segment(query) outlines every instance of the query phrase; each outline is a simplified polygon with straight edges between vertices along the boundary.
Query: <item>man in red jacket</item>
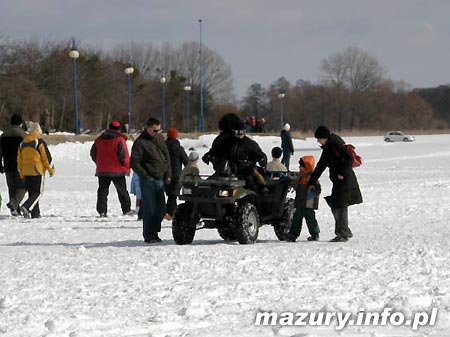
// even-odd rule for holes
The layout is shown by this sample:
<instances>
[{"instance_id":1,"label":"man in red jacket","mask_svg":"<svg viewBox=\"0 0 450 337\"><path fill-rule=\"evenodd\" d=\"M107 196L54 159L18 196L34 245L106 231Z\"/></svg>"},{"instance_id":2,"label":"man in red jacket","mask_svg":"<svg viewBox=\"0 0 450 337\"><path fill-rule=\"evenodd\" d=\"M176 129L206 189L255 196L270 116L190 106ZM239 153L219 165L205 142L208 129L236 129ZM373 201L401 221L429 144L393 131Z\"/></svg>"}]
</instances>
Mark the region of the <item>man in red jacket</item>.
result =
<instances>
[{"instance_id":1,"label":"man in red jacket","mask_svg":"<svg viewBox=\"0 0 450 337\"><path fill-rule=\"evenodd\" d=\"M97 138L91 148L90 153L92 159L96 164L96 176L98 177L99 187L97 193L97 211L101 217L107 217L107 199L109 192L109 187L112 181L116 188L123 214L126 215L132 215L130 196L127 189L125 176L130 175L130 158L126 142L127 137L120 132L121 124L116 121L112 121L108 129Z\"/></svg>"}]
</instances>

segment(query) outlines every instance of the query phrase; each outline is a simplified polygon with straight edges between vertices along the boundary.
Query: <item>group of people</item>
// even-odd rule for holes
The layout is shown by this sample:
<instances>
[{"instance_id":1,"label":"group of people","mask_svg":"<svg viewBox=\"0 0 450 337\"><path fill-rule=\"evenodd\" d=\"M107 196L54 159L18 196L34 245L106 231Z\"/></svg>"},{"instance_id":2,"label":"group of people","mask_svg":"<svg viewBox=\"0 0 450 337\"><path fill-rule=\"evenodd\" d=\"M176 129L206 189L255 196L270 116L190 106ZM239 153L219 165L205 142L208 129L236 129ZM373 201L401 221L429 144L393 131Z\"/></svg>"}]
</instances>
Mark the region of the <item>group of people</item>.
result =
<instances>
[{"instance_id":1,"label":"group of people","mask_svg":"<svg viewBox=\"0 0 450 337\"><path fill-rule=\"evenodd\" d=\"M170 127L167 132L167 139L164 139L159 119L149 117L143 131L134 142L130 156L126 143L127 137L120 132L121 126L119 122L115 121L111 122L108 129L97 138L91 148L90 153L92 159L96 164L96 174L98 178L97 203L97 211L100 217L107 217L107 199L111 182L116 188L121 206L124 215L134 215L135 211L131 210L131 203L129 194L127 189L125 177L129 175L132 168L131 192L136 195L136 207L138 219L143 221L143 238L146 243L160 242L159 233L161 229L161 223L163 219L171 220L177 204L177 199L181 186L181 176L188 174L199 174L197 163L199 156L197 152L191 152L188 156L178 140L178 133L176 129ZM167 194L167 203L165 198Z\"/></svg>"},{"instance_id":2,"label":"group of people","mask_svg":"<svg viewBox=\"0 0 450 337\"><path fill-rule=\"evenodd\" d=\"M173 128L168 129L166 140L163 135L160 120L149 117L142 132L134 142L130 156L126 142L127 138L121 131L121 124L115 120L95 141L90 150L91 159L95 162L98 184L96 209L100 217L107 217L107 200L111 181L115 186L124 215L134 215L135 211L131 209L131 201L125 178L133 170L131 192L136 194L136 209L143 222L143 238L146 243L160 242L161 223L163 219L172 220L183 179L186 175L200 175L197 163L199 156L197 152L186 153L178 139L178 131ZM362 198L357 179L352 167L353 157L346 149L344 140L324 126L319 126L314 135L323 150L316 167L314 156L304 156L299 159L300 178L296 188L295 209L289 234L289 241L295 241L300 234L304 217L310 234L308 241L318 241L320 232L314 210L318 208L320 189L319 177L328 166L330 179L333 185L331 195L325 198L335 219L335 237L332 242L344 242L353 236L348 224L348 206L361 203ZM23 215L28 218L40 218L39 202L46 170L52 177L55 172L47 145L42 138L42 131L38 123L30 123L29 134L24 133L22 116L14 114L11 118L11 127L0 136L0 172L5 173L9 192L9 201L7 205L13 216ZM235 113L228 113L219 120L220 134L215 138L210 149L201 159L207 164L212 163L216 175L239 175L246 183L247 187L257 192L268 192L261 171L280 172L289 171L290 160L294 150L289 124L285 125L281 133L281 147L274 147L271 152L273 160L268 163L266 155L255 141L246 136L246 125ZM29 199L21 203L27 191Z\"/></svg>"},{"instance_id":3,"label":"group of people","mask_svg":"<svg viewBox=\"0 0 450 337\"><path fill-rule=\"evenodd\" d=\"M330 178L333 184L331 195L325 198L332 211L335 221L335 237L331 242L347 242L353 235L348 225L348 206L362 203L362 198L357 179L352 167L353 157L351 153L347 151L344 140L336 134L332 134L326 126L319 126L314 133L315 137L322 148L322 153L316 167L313 155L300 157L299 164L300 178L296 188L295 209L289 234L289 241L295 241L300 234L303 218L305 218L310 235L308 241L318 241L320 230L316 219L314 210L318 208L319 198L321 190L318 179L327 167L329 168ZM201 159L207 164L212 163L217 174L236 174L245 180L247 187L257 192L264 191L264 180L260 178L258 166L264 170L275 172L285 172L289 170L290 158L294 153L294 149L289 124L285 125L281 133L281 147L276 147L271 150L273 160L268 163L266 156L257 143L245 135L245 125L237 115L231 113L222 117L219 123L220 134L213 141L211 149Z\"/></svg>"},{"instance_id":4,"label":"group of people","mask_svg":"<svg viewBox=\"0 0 450 337\"><path fill-rule=\"evenodd\" d=\"M42 138L42 131L39 123L30 123L28 127L29 133L27 134L24 129L22 116L17 114L13 114L10 119L11 126L0 137L0 172L5 174L8 188L9 201L6 205L13 216L18 216L22 215L26 218L41 218L39 203L42 194L46 171L51 177L56 173L52 164L52 157L46 143ZM26 193L28 193L28 198L22 203Z\"/></svg>"}]
</instances>

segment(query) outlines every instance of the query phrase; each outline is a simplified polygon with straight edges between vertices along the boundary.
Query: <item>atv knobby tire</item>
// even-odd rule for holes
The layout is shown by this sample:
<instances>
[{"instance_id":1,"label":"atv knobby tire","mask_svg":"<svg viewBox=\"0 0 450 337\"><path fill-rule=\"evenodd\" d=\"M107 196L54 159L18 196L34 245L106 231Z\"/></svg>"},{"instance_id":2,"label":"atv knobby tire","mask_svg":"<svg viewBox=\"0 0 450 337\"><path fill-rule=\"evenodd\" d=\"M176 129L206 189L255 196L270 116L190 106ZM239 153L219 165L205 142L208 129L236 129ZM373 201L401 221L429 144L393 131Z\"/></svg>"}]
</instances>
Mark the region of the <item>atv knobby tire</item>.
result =
<instances>
[{"instance_id":1,"label":"atv knobby tire","mask_svg":"<svg viewBox=\"0 0 450 337\"><path fill-rule=\"evenodd\" d=\"M294 205L294 200L292 199L287 199L284 205L283 215L282 216L282 221L278 222L273 225L275 234L280 241L288 241L289 237L289 233L291 226L293 215L295 210Z\"/></svg>"},{"instance_id":2,"label":"atv knobby tire","mask_svg":"<svg viewBox=\"0 0 450 337\"><path fill-rule=\"evenodd\" d=\"M187 244L191 244L194 238L198 219L193 219L189 216L192 210L192 203L185 203L177 206L174 215L172 223L172 232L174 240L177 244L182 245Z\"/></svg>"},{"instance_id":3,"label":"atv knobby tire","mask_svg":"<svg viewBox=\"0 0 450 337\"><path fill-rule=\"evenodd\" d=\"M235 233L237 241L241 244L250 244L254 243L257 239L259 231L260 222L258 210L252 203L244 202L239 207L237 211L237 215L235 221Z\"/></svg>"},{"instance_id":4,"label":"atv knobby tire","mask_svg":"<svg viewBox=\"0 0 450 337\"><path fill-rule=\"evenodd\" d=\"M219 236L226 241L236 241L236 235L232 227L232 224L230 224L227 228L226 224L222 223L216 223Z\"/></svg>"}]
</instances>

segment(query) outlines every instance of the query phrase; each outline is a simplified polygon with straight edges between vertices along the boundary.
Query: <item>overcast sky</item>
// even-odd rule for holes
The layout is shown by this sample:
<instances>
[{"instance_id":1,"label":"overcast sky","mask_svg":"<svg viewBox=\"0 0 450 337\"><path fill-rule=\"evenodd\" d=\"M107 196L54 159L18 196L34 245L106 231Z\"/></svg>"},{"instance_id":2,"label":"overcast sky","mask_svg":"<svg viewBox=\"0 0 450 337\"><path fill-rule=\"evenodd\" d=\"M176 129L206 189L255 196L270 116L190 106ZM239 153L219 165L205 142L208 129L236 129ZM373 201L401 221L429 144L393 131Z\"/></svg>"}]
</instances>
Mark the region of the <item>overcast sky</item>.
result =
<instances>
[{"instance_id":1,"label":"overcast sky","mask_svg":"<svg viewBox=\"0 0 450 337\"><path fill-rule=\"evenodd\" d=\"M293 83L300 78L317 83L320 61L332 54L349 46L361 48L373 55L386 70L389 77L395 81L403 80L415 87L427 87L450 83L450 1L446 0L308 0L114 0L0 0L0 34L14 39L35 37L56 40L69 39L73 35L83 43L97 45L106 49L119 42L144 41L159 44L166 41L176 46L185 41L199 41L199 28L198 19L202 19L203 43L223 56L225 62L231 65L236 96L242 97L250 84L257 82L266 87L282 75Z\"/></svg>"}]
</instances>

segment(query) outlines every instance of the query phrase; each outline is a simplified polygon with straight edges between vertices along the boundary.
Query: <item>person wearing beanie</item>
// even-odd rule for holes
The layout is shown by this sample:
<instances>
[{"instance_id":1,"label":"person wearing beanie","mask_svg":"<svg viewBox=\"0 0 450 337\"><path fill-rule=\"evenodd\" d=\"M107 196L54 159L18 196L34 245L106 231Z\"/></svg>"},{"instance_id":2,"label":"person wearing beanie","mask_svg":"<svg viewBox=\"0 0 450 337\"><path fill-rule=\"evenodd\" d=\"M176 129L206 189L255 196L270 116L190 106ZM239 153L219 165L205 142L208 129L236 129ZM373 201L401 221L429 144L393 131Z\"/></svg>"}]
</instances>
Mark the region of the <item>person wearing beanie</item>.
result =
<instances>
[{"instance_id":1,"label":"person wearing beanie","mask_svg":"<svg viewBox=\"0 0 450 337\"><path fill-rule=\"evenodd\" d=\"M41 218L39 204L42 193L43 178L47 170L51 178L55 173L52 162L52 157L46 144L42 138L42 131L39 123L31 123L30 128L30 133L26 136L21 144L20 144L17 156L17 166L20 178L25 180L26 189L28 193L28 199L20 206L20 210L23 216L27 218Z\"/></svg>"},{"instance_id":2,"label":"person wearing beanie","mask_svg":"<svg viewBox=\"0 0 450 337\"><path fill-rule=\"evenodd\" d=\"M308 181L314 169L315 161L314 156L303 156L299 162L299 174L300 178L297 185L294 206L295 204L295 210L291 224L288 241L295 242L300 235L302 227L303 217L305 219L310 236L306 239L309 241L318 241L319 237L320 229L317 222L315 214L315 209L318 209L319 202L319 198L321 191L321 186L318 180L316 183L314 191L308 192Z\"/></svg>"},{"instance_id":3,"label":"person wearing beanie","mask_svg":"<svg viewBox=\"0 0 450 337\"><path fill-rule=\"evenodd\" d=\"M335 221L335 238L330 241L335 242L347 242L353 235L348 225L348 207L352 205L362 203L363 201L357 178L352 168L353 158L352 154L346 150L344 139L335 134L331 133L327 127L323 126L319 126L315 131L314 135L318 142L322 148L322 152L316 167L308 181L308 191L315 190L315 185L321 175L328 166L329 170L329 176L333 185L331 195L324 198L330 207Z\"/></svg>"},{"instance_id":4,"label":"person wearing beanie","mask_svg":"<svg viewBox=\"0 0 450 337\"><path fill-rule=\"evenodd\" d=\"M279 147L274 147L271 151L272 156L273 160L267 163L266 170L270 172L287 172L287 168L282 164L280 159L282 154L282 149Z\"/></svg>"},{"instance_id":5,"label":"person wearing beanie","mask_svg":"<svg viewBox=\"0 0 450 337\"><path fill-rule=\"evenodd\" d=\"M177 205L177 199L181 189L180 176L183 166L186 166L188 163L188 157L184 149L181 145L178 139L178 131L174 128L169 128L167 131L167 136L166 145L170 155L171 171L171 182L169 185L165 185L165 190L167 197L166 210L165 219L171 221L173 217L174 212Z\"/></svg>"},{"instance_id":6,"label":"person wearing beanie","mask_svg":"<svg viewBox=\"0 0 450 337\"><path fill-rule=\"evenodd\" d=\"M22 127L23 125L23 120L21 115L17 114L13 114L10 119L11 126L0 136L0 173L4 173L5 175L8 188L9 201L6 205L13 216L17 216L20 214L20 210L19 206L26 192L25 180L21 179L20 178L17 167L17 157L19 145L21 144L26 135Z\"/></svg>"},{"instance_id":7,"label":"person wearing beanie","mask_svg":"<svg viewBox=\"0 0 450 337\"><path fill-rule=\"evenodd\" d=\"M95 141L90 150L90 154L91 158L96 165L96 172L95 174L98 178L97 200L96 209L100 217L106 217L108 211L107 206L107 202L111 181L114 185L120 202L123 215L134 215L135 211L131 210L131 201L129 193L127 189L126 178L130 173L130 158L126 141L127 137L119 131L121 127L120 123L116 121L112 121L109 126L109 129L102 133Z\"/></svg>"},{"instance_id":8,"label":"person wearing beanie","mask_svg":"<svg viewBox=\"0 0 450 337\"><path fill-rule=\"evenodd\" d=\"M294 148L292 138L290 131L290 126L287 122L280 134L281 140L281 147L283 152L283 156L281 162L287 169L289 172L290 161L291 155L295 154L294 153Z\"/></svg>"},{"instance_id":9,"label":"person wearing beanie","mask_svg":"<svg viewBox=\"0 0 450 337\"><path fill-rule=\"evenodd\" d=\"M162 241L158 234L161 230L161 223L164 217L166 206L164 192L164 184L169 185L171 182L171 168L170 155L165 142L164 137L161 133L161 122L157 119L152 117L147 120L145 128L139 137L133 143L131 154L131 167L135 173L139 176L139 180L142 197L141 205L143 224L143 237L145 243L153 244Z\"/></svg>"},{"instance_id":10,"label":"person wearing beanie","mask_svg":"<svg viewBox=\"0 0 450 337\"><path fill-rule=\"evenodd\" d=\"M185 180L186 181L198 178L200 174L199 170L198 165L199 154L197 152L193 151L191 152L190 152L188 157L189 161L185 168L183 170L180 175L180 181L182 184Z\"/></svg>"}]
</instances>

